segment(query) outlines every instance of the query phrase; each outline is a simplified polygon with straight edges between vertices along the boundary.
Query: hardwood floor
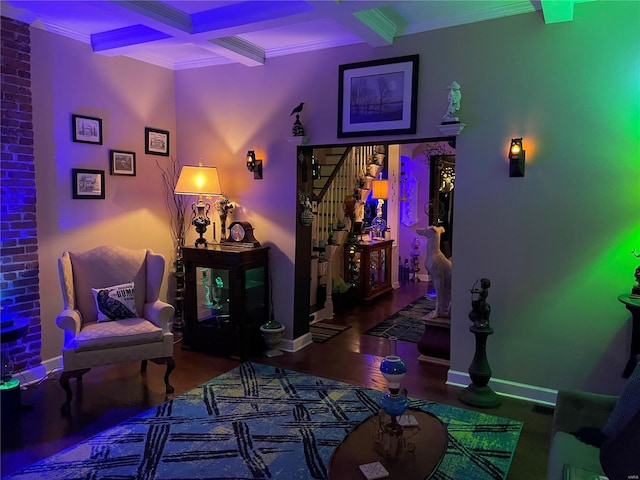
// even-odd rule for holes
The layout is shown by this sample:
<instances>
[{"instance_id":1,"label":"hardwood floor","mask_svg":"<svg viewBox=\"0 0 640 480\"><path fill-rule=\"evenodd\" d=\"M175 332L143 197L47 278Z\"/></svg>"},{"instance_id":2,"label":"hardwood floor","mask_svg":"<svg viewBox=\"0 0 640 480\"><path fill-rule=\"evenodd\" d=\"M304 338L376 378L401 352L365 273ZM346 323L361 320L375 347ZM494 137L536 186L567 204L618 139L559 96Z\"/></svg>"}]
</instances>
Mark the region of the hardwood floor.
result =
<instances>
[{"instance_id":1,"label":"hardwood floor","mask_svg":"<svg viewBox=\"0 0 640 480\"><path fill-rule=\"evenodd\" d=\"M95 368L85 375L82 389L77 389L73 381L74 398L71 418L62 418L58 410L65 397L56 376L22 392L22 402L31 408L10 424L3 424L1 432L2 441L1 472L3 476L68 447L165 401L163 377L164 367L150 362L146 376L141 377L138 363ZM426 292L427 283L409 283L369 304L337 312L332 322L352 327L323 344L313 344L299 351L272 358L257 356L250 361L279 366L346 382L384 390L385 383L378 370L381 357L387 353L388 341L361 333L402 308ZM552 418L549 412L540 412L529 402L503 397L503 404L497 408L477 411L523 421L524 425L508 478L522 480L539 480L545 478ZM416 344L398 341L398 352L407 363L408 373L403 382L410 396L466 408L456 397L460 389L445 385L448 367L419 361ZM176 369L170 377L177 395L237 366L239 361L182 349L178 342L175 348Z\"/></svg>"}]
</instances>

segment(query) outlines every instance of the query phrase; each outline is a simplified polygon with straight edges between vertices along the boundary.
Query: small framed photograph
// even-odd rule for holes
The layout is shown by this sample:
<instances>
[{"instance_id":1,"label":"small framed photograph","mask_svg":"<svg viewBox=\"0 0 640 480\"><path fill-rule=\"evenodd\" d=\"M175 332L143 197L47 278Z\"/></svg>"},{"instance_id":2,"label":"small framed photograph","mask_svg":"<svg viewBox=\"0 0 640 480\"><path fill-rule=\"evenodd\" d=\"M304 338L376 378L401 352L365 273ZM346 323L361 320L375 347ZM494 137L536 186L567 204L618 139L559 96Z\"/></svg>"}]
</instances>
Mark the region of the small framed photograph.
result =
<instances>
[{"instance_id":1,"label":"small framed photograph","mask_svg":"<svg viewBox=\"0 0 640 480\"><path fill-rule=\"evenodd\" d=\"M341 65L339 67L338 138L348 137L397 134L416 134L416 127L419 54L401 57Z\"/></svg>"},{"instance_id":2,"label":"small framed photograph","mask_svg":"<svg viewBox=\"0 0 640 480\"><path fill-rule=\"evenodd\" d=\"M170 135L168 131L145 127L145 153L150 154L166 156L169 156L169 145Z\"/></svg>"},{"instance_id":3,"label":"small framed photograph","mask_svg":"<svg viewBox=\"0 0 640 480\"><path fill-rule=\"evenodd\" d=\"M99 118L89 117L80 115L72 114L72 121L73 141L81 143L99 144L103 144L102 133L102 120Z\"/></svg>"},{"instance_id":4,"label":"small framed photograph","mask_svg":"<svg viewBox=\"0 0 640 480\"><path fill-rule=\"evenodd\" d=\"M72 169L72 191L73 199L105 199L105 179L104 170Z\"/></svg>"},{"instance_id":5,"label":"small framed photograph","mask_svg":"<svg viewBox=\"0 0 640 480\"><path fill-rule=\"evenodd\" d=\"M114 150L110 150L110 175L121 175L136 176L136 156L135 152Z\"/></svg>"}]
</instances>

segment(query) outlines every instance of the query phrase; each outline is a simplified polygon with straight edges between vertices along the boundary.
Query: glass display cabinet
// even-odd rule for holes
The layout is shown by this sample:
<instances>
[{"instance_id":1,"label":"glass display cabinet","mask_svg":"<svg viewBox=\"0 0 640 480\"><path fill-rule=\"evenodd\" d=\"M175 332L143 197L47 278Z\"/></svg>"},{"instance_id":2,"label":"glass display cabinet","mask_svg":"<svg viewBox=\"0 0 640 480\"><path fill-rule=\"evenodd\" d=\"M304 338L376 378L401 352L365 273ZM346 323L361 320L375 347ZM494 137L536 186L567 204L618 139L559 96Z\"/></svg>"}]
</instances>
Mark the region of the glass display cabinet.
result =
<instances>
[{"instance_id":1,"label":"glass display cabinet","mask_svg":"<svg viewBox=\"0 0 640 480\"><path fill-rule=\"evenodd\" d=\"M372 300L380 295L392 290L391 276L392 240L374 240L351 245L344 245L344 263L345 267L344 278L348 281L355 278L358 282L352 288L354 292L354 297L364 301ZM356 251L350 252L350 246Z\"/></svg>"},{"instance_id":2,"label":"glass display cabinet","mask_svg":"<svg viewBox=\"0 0 640 480\"><path fill-rule=\"evenodd\" d=\"M268 320L268 253L269 247L251 248L220 244L210 245L206 248L183 247L183 258L185 274L183 348L200 350L223 356L235 357L245 360L250 353L258 353L265 347L259 329L262 324Z\"/></svg>"}]
</instances>

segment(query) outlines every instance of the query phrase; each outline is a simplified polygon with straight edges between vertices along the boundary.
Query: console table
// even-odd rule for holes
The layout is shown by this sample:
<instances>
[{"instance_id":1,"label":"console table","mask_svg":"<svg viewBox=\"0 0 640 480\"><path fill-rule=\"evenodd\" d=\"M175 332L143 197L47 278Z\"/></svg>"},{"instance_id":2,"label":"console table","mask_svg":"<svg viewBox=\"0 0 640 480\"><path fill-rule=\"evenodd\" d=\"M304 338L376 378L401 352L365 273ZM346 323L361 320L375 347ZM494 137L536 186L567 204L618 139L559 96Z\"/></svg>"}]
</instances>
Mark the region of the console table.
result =
<instances>
[{"instance_id":1,"label":"console table","mask_svg":"<svg viewBox=\"0 0 640 480\"><path fill-rule=\"evenodd\" d=\"M350 260L349 248L353 246L355 250L355 254L353 260L357 267L357 271L358 283L352 287L356 299L367 301L371 300L383 294L392 290L391 276L392 254L392 248L393 240L373 240L371 241L361 242L351 245L344 245L344 277L347 282L354 275L349 271L350 265Z\"/></svg>"},{"instance_id":2,"label":"console table","mask_svg":"<svg viewBox=\"0 0 640 480\"><path fill-rule=\"evenodd\" d=\"M632 315L632 336L630 350L630 357L622 374L623 378L629 378L635 367L638 360L637 357L640 353L640 298L631 297L630 294L623 294L618 296L618 300L625 305Z\"/></svg>"},{"instance_id":3,"label":"console table","mask_svg":"<svg viewBox=\"0 0 640 480\"><path fill-rule=\"evenodd\" d=\"M389 459L378 453L374 447L375 439L380 427L378 415L373 415L367 419L345 438L332 455L329 465L328 475L331 480L351 480L364 478L359 469L360 465L379 461L389 473L388 480L421 480L428 479L437 469L446 452L448 441L447 427L435 416L422 410L408 409L405 414L414 416L418 423L418 427L405 427L406 446L404 456L397 459Z\"/></svg>"}]
</instances>

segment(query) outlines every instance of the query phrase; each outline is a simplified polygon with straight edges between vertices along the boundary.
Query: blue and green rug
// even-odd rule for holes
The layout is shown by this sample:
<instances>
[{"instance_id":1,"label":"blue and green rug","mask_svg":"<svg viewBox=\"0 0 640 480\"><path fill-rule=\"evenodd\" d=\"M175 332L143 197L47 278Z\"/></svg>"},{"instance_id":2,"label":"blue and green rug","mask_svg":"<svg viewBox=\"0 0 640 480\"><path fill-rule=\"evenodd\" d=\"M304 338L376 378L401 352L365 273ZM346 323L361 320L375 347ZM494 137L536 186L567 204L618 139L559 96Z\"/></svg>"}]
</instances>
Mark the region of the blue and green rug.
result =
<instances>
[{"instance_id":1,"label":"blue and green rug","mask_svg":"<svg viewBox=\"0 0 640 480\"><path fill-rule=\"evenodd\" d=\"M6 478L32 480L48 479L121 480L181 479L290 480L326 479L329 461L334 450L358 424L377 411L382 392L289 370L252 363L244 364L146 412L55 455L34 464ZM449 438L447 451L439 468L432 478L438 480L475 479L506 479L522 426L521 422L412 398L409 406L427 411L437 416L447 425Z\"/></svg>"},{"instance_id":2,"label":"blue and green rug","mask_svg":"<svg viewBox=\"0 0 640 480\"><path fill-rule=\"evenodd\" d=\"M395 337L399 340L416 343L419 342L425 330L425 322L424 317L435 308L436 298L429 294L425 294L398 312L389 317L368 330L363 334L386 338Z\"/></svg>"}]
</instances>

